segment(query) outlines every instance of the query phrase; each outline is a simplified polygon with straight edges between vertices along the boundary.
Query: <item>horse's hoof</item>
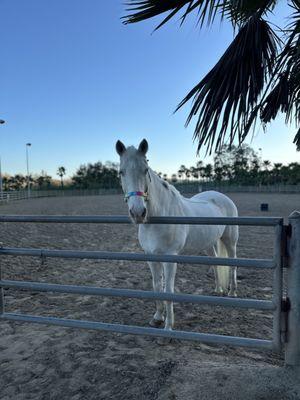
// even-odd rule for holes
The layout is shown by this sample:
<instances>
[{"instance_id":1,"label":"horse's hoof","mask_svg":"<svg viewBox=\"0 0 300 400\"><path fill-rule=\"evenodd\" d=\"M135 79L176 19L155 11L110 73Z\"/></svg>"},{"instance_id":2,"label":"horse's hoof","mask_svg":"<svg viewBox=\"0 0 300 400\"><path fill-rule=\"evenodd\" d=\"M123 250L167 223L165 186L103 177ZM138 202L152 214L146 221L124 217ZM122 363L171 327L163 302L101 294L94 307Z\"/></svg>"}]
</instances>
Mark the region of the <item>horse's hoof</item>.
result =
<instances>
[{"instance_id":1,"label":"horse's hoof","mask_svg":"<svg viewBox=\"0 0 300 400\"><path fill-rule=\"evenodd\" d=\"M221 290L216 290L214 291L216 295L221 297L225 296L225 293Z\"/></svg>"},{"instance_id":2,"label":"horse's hoof","mask_svg":"<svg viewBox=\"0 0 300 400\"><path fill-rule=\"evenodd\" d=\"M160 337L156 338L156 343L159 345L164 346L172 344L176 341L175 340L174 338L163 337Z\"/></svg>"},{"instance_id":3,"label":"horse's hoof","mask_svg":"<svg viewBox=\"0 0 300 400\"><path fill-rule=\"evenodd\" d=\"M164 321L163 320L159 320L152 318L150 322L149 323L150 326L154 328L160 328L164 323Z\"/></svg>"}]
</instances>

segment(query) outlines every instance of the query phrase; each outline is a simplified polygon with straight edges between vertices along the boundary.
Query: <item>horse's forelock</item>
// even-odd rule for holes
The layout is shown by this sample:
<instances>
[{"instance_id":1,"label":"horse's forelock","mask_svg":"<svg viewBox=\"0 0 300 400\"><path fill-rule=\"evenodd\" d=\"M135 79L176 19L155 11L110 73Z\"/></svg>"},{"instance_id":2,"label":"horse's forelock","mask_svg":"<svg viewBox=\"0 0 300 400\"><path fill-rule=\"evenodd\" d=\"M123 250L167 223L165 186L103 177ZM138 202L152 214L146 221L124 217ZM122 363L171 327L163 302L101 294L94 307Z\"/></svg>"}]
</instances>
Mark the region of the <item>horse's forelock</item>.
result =
<instances>
[{"instance_id":1,"label":"horse's forelock","mask_svg":"<svg viewBox=\"0 0 300 400\"><path fill-rule=\"evenodd\" d=\"M127 147L126 151L122 157L124 165L136 167L141 166L141 167L146 166L148 165L147 160L144 154L143 154L139 151L133 146L128 146L130 147Z\"/></svg>"}]
</instances>

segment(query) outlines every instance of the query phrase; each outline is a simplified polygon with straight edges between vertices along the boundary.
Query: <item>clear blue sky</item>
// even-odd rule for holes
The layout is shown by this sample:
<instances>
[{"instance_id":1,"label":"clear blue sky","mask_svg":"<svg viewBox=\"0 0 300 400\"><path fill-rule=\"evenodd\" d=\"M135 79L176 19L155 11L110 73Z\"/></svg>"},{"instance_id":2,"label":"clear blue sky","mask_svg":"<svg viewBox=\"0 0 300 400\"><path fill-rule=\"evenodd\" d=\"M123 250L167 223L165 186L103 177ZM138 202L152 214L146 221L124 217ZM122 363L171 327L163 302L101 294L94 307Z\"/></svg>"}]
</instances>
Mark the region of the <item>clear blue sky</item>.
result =
<instances>
[{"instance_id":1,"label":"clear blue sky","mask_svg":"<svg viewBox=\"0 0 300 400\"><path fill-rule=\"evenodd\" d=\"M126 144L138 144L143 137L148 139L150 146L149 157L151 166L156 170L169 173L176 172L181 163L191 167L196 161L196 145L192 143L193 127L184 128L184 122L190 107L186 107L176 114L172 114L175 107L182 98L216 62L232 39L232 29L228 24L198 31L193 18L181 29L175 20L152 35L155 21L126 26L121 23L120 18L124 13L124 3L120 0L0 0L1 22L0 26L1 48L0 75L1 84L0 103L1 117L8 122L0 127L0 149L3 171L10 173L26 173L25 144L31 141L30 158L30 169L34 174L44 170L54 177L58 166L63 165L67 168L67 175L71 175L81 163L110 160L117 161L114 146L116 140L121 139ZM292 141L296 129L286 127L281 119L269 127L267 135L259 132L252 142L254 149L263 148L263 158L285 163L300 160ZM282 2L276 22L281 24L286 12Z\"/></svg>"}]
</instances>

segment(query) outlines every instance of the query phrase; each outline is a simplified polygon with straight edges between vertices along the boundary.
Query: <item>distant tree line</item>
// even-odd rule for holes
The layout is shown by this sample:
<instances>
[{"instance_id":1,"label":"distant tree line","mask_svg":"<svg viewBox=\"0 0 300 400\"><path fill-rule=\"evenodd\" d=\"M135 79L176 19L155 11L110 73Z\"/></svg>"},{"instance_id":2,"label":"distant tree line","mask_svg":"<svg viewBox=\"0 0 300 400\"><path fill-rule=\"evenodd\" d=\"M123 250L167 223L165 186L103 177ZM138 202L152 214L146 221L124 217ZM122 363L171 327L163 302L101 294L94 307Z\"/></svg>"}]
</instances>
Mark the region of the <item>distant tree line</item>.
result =
<instances>
[{"instance_id":1,"label":"distant tree line","mask_svg":"<svg viewBox=\"0 0 300 400\"><path fill-rule=\"evenodd\" d=\"M259 154L248 145L245 144L239 147L233 146L223 146L221 150L215 156L212 163L205 164L199 160L195 166L188 167L181 165L177 172L169 176L159 171L158 174L162 179L167 180L176 185L178 183L182 184L194 182L203 183L251 186L283 184L293 185L300 184L300 163L294 162L284 165L281 163L272 163L268 160L263 160ZM54 179L43 171L38 175L29 177L31 189L36 189L45 190L61 188L68 189L100 189L120 188L120 183L118 170L119 164L108 161L104 163L99 161L95 163L82 164L76 171L71 178L65 180L66 168L62 166L58 167L57 174L60 179ZM18 190L27 188L27 177L21 174L17 174L13 176L3 175L3 190Z\"/></svg>"},{"instance_id":2,"label":"distant tree line","mask_svg":"<svg viewBox=\"0 0 300 400\"><path fill-rule=\"evenodd\" d=\"M179 182L189 182L193 181L217 183L222 183L232 185L263 185L286 184L293 185L300 184L300 163L294 162L284 165L281 163L276 163L272 164L269 160L262 160L258 153L248 145L244 144L240 147L232 146L223 146L220 152L216 154L212 163L205 164L200 160L196 165L188 168L182 164L176 174L172 174L170 180L174 183Z\"/></svg>"},{"instance_id":3,"label":"distant tree line","mask_svg":"<svg viewBox=\"0 0 300 400\"><path fill-rule=\"evenodd\" d=\"M118 164L108 161L104 164L100 161L93 164L89 163L85 165L81 165L73 176L72 179L72 186L83 189L87 189L100 188L107 189L120 187L118 168Z\"/></svg>"},{"instance_id":4,"label":"distant tree line","mask_svg":"<svg viewBox=\"0 0 300 400\"><path fill-rule=\"evenodd\" d=\"M3 188L4 191L19 190L27 188L28 182L28 177L21 174L9 175L5 174L2 178ZM47 173L42 171L40 175L30 175L29 177L30 187L38 189L50 189L53 185L52 177L47 174Z\"/></svg>"},{"instance_id":5,"label":"distant tree line","mask_svg":"<svg viewBox=\"0 0 300 400\"><path fill-rule=\"evenodd\" d=\"M46 190L62 188L63 189L70 189L74 188L79 189L89 189L100 188L107 189L120 187L118 168L118 164L108 161L106 163L98 162L81 165L70 179L64 180L64 176L66 175L66 168L63 166L58 167L57 174L60 180L56 180L43 171L38 175L29 176L30 187L34 190L36 189L41 190ZM28 177L21 174L16 174L14 175L4 175L2 179L4 191L27 189L28 181Z\"/></svg>"}]
</instances>

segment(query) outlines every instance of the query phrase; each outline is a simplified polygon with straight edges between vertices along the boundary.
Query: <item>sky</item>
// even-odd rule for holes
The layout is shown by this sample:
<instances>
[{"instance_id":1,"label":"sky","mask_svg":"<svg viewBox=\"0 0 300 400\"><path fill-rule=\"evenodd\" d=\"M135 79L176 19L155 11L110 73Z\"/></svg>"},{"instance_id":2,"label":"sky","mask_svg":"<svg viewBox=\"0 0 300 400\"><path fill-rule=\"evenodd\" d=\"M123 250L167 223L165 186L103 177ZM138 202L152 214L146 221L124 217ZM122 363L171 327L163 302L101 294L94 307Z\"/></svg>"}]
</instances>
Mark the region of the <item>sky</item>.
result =
<instances>
[{"instance_id":1,"label":"sky","mask_svg":"<svg viewBox=\"0 0 300 400\"><path fill-rule=\"evenodd\" d=\"M157 19L131 25L123 25L120 19L126 12L123 0L0 0L0 33L1 43L0 76L1 87L0 100L0 115L7 123L0 126L0 154L2 162L2 171L10 174L21 173L26 174L26 143L32 143L29 153L30 173L39 173L43 170L55 178L58 166L66 166L67 175L71 176L81 164L99 161L118 161L114 143L119 139L127 145L137 145L145 137L149 143L149 163L154 170L170 174L177 171L181 164L191 166L201 159L206 163L212 160L202 152L196 157L197 144L193 142L193 127L184 128L184 123L189 111L189 105L173 115L174 108L185 95L209 70L223 53L233 37L231 26L227 23L199 30L193 17L181 28L177 18L153 34ZM266 134L258 127L250 144L256 150L261 149L263 159L284 163L300 161L300 154L292 143L296 129L285 125L282 117L268 127ZM280 1L273 22L282 25L287 11L284 1Z\"/></svg>"}]
</instances>

